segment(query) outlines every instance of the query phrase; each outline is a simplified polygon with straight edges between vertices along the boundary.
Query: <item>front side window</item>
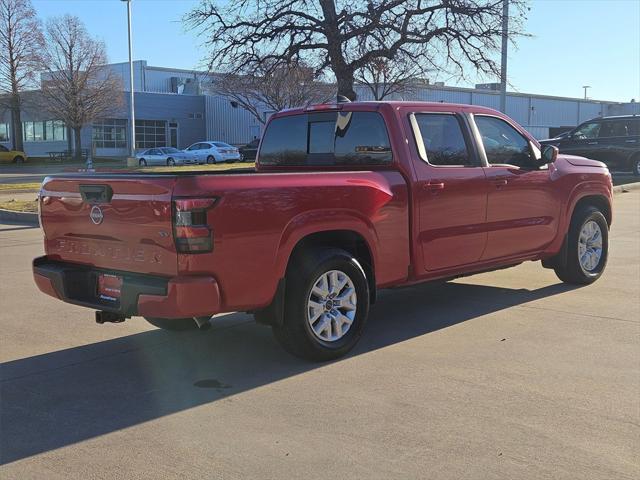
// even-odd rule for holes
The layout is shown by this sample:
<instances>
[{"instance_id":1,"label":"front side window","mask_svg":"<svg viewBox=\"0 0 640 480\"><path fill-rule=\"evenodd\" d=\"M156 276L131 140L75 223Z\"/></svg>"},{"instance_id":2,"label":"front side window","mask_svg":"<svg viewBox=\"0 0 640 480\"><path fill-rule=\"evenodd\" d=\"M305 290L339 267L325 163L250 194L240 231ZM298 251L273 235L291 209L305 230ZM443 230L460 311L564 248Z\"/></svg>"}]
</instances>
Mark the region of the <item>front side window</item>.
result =
<instances>
[{"instance_id":1,"label":"front side window","mask_svg":"<svg viewBox=\"0 0 640 480\"><path fill-rule=\"evenodd\" d=\"M577 139L589 139L598 138L600 133L601 125L598 121L584 124L576 129L571 136Z\"/></svg>"},{"instance_id":2,"label":"front side window","mask_svg":"<svg viewBox=\"0 0 640 480\"><path fill-rule=\"evenodd\" d=\"M415 117L421 140L424 146L424 151L420 154L426 156L425 160L430 164L437 166L470 166L473 164L464 137L459 119L455 115L449 114L416 114Z\"/></svg>"},{"instance_id":3,"label":"front side window","mask_svg":"<svg viewBox=\"0 0 640 480\"><path fill-rule=\"evenodd\" d=\"M532 157L531 148L528 140L514 128L503 120L496 117L482 116L474 116L475 122L482 139L488 163L492 165L511 165L523 168L532 168L534 164Z\"/></svg>"},{"instance_id":4,"label":"front side window","mask_svg":"<svg viewBox=\"0 0 640 480\"><path fill-rule=\"evenodd\" d=\"M392 162L392 153L388 135L382 116L376 112L323 112L277 118L272 121L266 131L262 143L259 160L262 165L316 165L335 166L388 164Z\"/></svg>"}]
</instances>

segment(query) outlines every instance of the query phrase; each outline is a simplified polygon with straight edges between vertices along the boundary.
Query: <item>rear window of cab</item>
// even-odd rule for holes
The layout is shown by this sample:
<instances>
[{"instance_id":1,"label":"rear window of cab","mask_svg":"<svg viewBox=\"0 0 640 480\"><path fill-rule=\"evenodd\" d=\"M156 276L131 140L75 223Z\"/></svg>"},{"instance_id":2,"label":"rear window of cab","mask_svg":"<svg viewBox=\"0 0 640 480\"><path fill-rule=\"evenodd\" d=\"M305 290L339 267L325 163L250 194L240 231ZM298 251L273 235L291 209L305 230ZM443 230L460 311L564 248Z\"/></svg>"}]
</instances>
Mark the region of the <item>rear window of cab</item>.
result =
<instances>
[{"instance_id":1,"label":"rear window of cab","mask_svg":"<svg viewBox=\"0 0 640 480\"><path fill-rule=\"evenodd\" d=\"M341 112L312 113L288 116L272 119L265 132L259 154L259 164L267 166L332 166L365 165L383 165L392 163L392 154L387 130L382 116L376 112Z\"/></svg>"}]
</instances>

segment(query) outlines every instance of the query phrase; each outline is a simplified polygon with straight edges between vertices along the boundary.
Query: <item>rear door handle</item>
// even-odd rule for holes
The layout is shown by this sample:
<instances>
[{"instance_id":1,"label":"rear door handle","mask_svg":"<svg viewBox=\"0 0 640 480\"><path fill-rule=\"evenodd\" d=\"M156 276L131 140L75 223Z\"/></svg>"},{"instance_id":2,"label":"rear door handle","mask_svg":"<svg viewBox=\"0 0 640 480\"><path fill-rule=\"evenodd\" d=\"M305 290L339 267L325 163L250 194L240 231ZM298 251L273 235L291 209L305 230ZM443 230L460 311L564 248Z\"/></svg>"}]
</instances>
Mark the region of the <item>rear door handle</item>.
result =
<instances>
[{"instance_id":1,"label":"rear door handle","mask_svg":"<svg viewBox=\"0 0 640 480\"><path fill-rule=\"evenodd\" d=\"M436 181L428 181L423 184L423 188L426 190L432 191L436 191L443 190L445 186L444 182Z\"/></svg>"},{"instance_id":2,"label":"rear door handle","mask_svg":"<svg viewBox=\"0 0 640 480\"><path fill-rule=\"evenodd\" d=\"M495 179L497 180L493 180L492 182L495 186L499 188L500 187L505 186L508 184L508 180L506 179Z\"/></svg>"}]
</instances>

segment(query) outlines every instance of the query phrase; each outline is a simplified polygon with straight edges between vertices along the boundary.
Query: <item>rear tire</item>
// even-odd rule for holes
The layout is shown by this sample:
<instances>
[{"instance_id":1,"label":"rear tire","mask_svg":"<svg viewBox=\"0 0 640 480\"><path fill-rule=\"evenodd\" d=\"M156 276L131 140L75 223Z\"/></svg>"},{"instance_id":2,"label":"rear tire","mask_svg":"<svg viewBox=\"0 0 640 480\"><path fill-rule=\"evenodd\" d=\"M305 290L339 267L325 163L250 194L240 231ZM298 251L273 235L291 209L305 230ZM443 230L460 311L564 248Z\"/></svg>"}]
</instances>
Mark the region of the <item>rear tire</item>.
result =
<instances>
[{"instance_id":1,"label":"rear tire","mask_svg":"<svg viewBox=\"0 0 640 480\"><path fill-rule=\"evenodd\" d=\"M17 164L20 164L24 163L24 158L21 156L16 156L13 161Z\"/></svg>"},{"instance_id":2,"label":"rear tire","mask_svg":"<svg viewBox=\"0 0 640 480\"><path fill-rule=\"evenodd\" d=\"M572 218L567 238L567 253L566 264L554 266L554 270L559 279L566 283L583 285L593 283L601 276L606 266L608 255L608 224L603 214L596 207L588 206L575 211Z\"/></svg>"},{"instance_id":3,"label":"rear tire","mask_svg":"<svg viewBox=\"0 0 640 480\"><path fill-rule=\"evenodd\" d=\"M302 253L292 260L287 273L283 325L273 325L274 336L286 351L303 359L315 361L326 361L343 356L355 346L362 334L368 315L370 300L369 287L364 270L355 258L346 251L332 248L323 248ZM317 292L323 292L320 296Z\"/></svg>"},{"instance_id":4,"label":"rear tire","mask_svg":"<svg viewBox=\"0 0 640 480\"><path fill-rule=\"evenodd\" d=\"M208 164L212 164L216 163L216 161L214 157L212 156L208 156L206 160L207 165Z\"/></svg>"},{"instance_id":5,"label":"rear tire","mask_svg":"<svg viewBox=\"0 0 640 480\"><path fill-rule=\"evenodd\" d=\"M147 164L147 163L145 159L140 159L139 162L139 166L143 167L148 165Z\"/></svg>"},{"instance_id":6,"label":"rear tire","mask_svg":"<svg viewBox=\"0 0 640 480\"><path fill-rule=\"evenodd\" d=\"M160 318L144 317L147 322L156 327L164 330L173 331L182 331L195 330L197 327L197 325L193 318L169 319Z\"/></svg>"}]
</instances>

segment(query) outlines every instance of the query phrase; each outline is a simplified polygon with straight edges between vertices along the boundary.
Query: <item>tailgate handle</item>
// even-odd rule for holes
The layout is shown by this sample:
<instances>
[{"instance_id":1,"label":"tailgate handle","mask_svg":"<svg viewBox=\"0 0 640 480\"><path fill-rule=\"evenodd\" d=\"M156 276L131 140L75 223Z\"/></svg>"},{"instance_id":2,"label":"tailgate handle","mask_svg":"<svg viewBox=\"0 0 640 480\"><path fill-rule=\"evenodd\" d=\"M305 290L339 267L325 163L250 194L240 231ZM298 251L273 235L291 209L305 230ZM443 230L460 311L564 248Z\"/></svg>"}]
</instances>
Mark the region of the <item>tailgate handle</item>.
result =
<instances>
[{"instance_id":1,"label":"tailgate handle","mask_svg":"<svg viewBox=\"0 0 640 480\"><path fill-rule=\"evenodd\" d=\"M80 185L79 188L83 201L87 203L109 203L113 196L113 191L110 185Z\"/></svg>"}]
</instances>

